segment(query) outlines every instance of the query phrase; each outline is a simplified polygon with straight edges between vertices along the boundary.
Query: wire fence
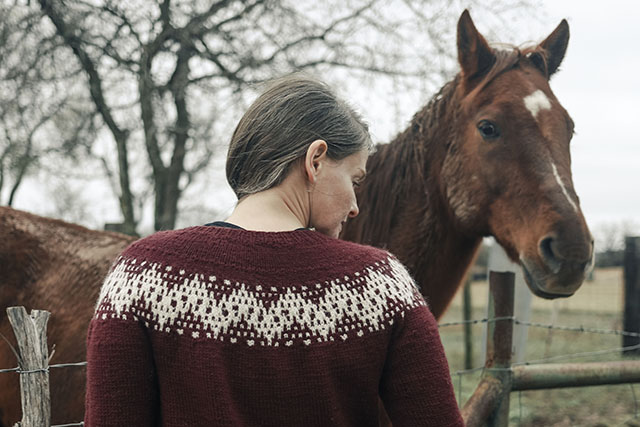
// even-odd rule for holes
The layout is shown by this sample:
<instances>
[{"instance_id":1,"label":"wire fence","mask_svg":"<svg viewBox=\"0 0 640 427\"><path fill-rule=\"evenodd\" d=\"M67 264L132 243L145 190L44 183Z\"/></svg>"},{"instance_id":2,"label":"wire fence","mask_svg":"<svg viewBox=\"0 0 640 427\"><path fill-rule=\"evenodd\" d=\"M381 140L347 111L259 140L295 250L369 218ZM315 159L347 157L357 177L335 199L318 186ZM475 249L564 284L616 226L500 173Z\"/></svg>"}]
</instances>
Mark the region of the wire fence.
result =
<instances>
[{"instance_id":1,"label":"wire fence","mask_svg":"<svg viewBox=\"0 0 640 427\"><path fill-rule=\"evenodd\" d=\"M441 329L467 325L479 325L493 323L501 321L511 321L516 325L552 330L619 336L640 337L640 333L621 330L587 327L583 325L573 326L558 325L547 323L524 321L512 316L506 317L486 318L441 323L437 326ZM511 368L488 368L481 366L469 369L454 370L450 373L458 382L458 401L462 405L462 381L464 376L475 373L489 371L513 371L513 367L525 365L544 363L590 356L617 353L640 349L640 344L631 346L619 347L583 352L579 352L559 355L513 363ZM87 366L87 362L77 362L73 363L50 364L47 369L28 371L24 371L19 368L0 369L0 373L9 373L28 374L36 372L47 372L52 369ZM619 425L625 425L629 420L640 419L640 407L634 385L629 384L633 400L633 415ZM522 418L522 391L518 391L518 409L520 421ZM83 422L54 425L50 427L61 427L84 426Z\"/></svg>"},{"instance_id":2,"label":"wire fence","mask_svg":"<svg viewBox=\"0 0 640 427\"><path fill-rule=\"evenodd\" d=\"M486 317L463 321L442 322L438 325L439 329L446 330L456 326L475 325L486 325L493 322L510 321L515 325L551 331L561 331L585 334L593 334L626 337L640 338L640 333L611 328L592 327L581 324L571 326L540 322L522 320L513 316L490 319ZM456 369L451 372L452 377L458 385L458 400L462 404L462 381L465 376L486 371L512 371L513 367L524 365L546 363L571 359L617 353L619 354L625 351L640 350L640 343L632 346L618 346L610 348L569 353L540 358L535 358L522 362L513 362L510 368L487 368L483 366L479 366L469 369ZM18 368L0 369L0 373L28 374L36 372L42 372L51 369L86 366L88 362L78 362L74 363L50 364L46 369L34 371L23 371ZM632 402L631 416L619 425L625 425L628 421L640 419L640 412L638 398L634 385L629 384ZM522 391L517 391L517 404L518 426L523 419L523 412ZM84 426L83 421L78 423L60 424L51 427Z\"/></svg>"},{"instance_id":3,"label":"wire fence","mask_svg":"<svg viewBox=\"0 0 640 427\"><path fill-rule=\"evenodd\" d=\"M640 337L640 333L620 330L606 329L585 327L581 325L576 327L574 326L561 326L536 322L522 321L513 316L507 317L499 317L491 319L487 318L464 321L442 323L437 326L441 329L446 327L459 326L467 324L477 325L500 321L510 320L516 325L528 326L553 330L569 331L574 332L636 337ZM511 366L517 366L535 364L558 360L567 359L612 353L618 353L640 349L640 344L603 350L597 350L589 352L581 352L554 356L522 362L513 362ZM470 369L453 371L454 375L477 372L484 369L484 366Z\"/></svg>"},{"instance_id":4,"label":"wire fence","mask_svg":"<svg viewBox=\"0 0 640 427\"><path fill-rule=\"evenodd\" d=\"M577 352L532 359L521 362L512 362L510 368L488 368L484 366L478 366L473 368L452 370L451 374L453 379L457 382L458 401L460 406L464 403L462 399L462 382L465 375L492 371L513 372L513 367L533 365L608 354L621 354L629 351L640 350L640 343L629 346L618 346L611 348ZM503 321L511 321L514 325L518 325L552 331L563 331L568 332L640 338L640 333L617 329L590 327L582 325L572 326L521 320L514 316L506 316L508 317L486 318L447 322L438 324L440 330L457 326L476 325L483 325ZM632 399L632 415L621 423L613 425L628 426L631 421L640 419L640 406L634 384L628 384ZM521 425L523 414L522 391L517 391L517 425Z\"/></svg>"}]
</instances>

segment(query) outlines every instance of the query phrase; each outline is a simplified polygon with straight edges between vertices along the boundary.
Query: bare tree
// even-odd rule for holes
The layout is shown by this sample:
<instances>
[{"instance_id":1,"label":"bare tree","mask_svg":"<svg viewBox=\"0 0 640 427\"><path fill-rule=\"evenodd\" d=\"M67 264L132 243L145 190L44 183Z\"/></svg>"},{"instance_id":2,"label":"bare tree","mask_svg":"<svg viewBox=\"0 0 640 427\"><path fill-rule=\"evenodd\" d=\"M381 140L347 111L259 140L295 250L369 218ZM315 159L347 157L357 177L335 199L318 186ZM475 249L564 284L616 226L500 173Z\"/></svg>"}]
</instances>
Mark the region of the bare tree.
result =
<instances>
[{"instance_id":1,"label":"bare tree","mask_svg":"<svg viewBox=\"0 0 640 427\"><path fill-rule=\"evenodd\" d=\"M453 39L455 19L463 8L455 2L440 0L331 0L320 2L304 2L289 0L137 0L131 1L39 0L37 5L14 6L7 14L31 16L32 26L22 26L17 33L29 34L32 40L23 44L23 48L37 46L37 57L52 58L63 45L67 61L57 64L56 79L71 87L82 86L82 91L62 91L74 96L73 100L65 99L53 103L60 111L43 107L40 101L35 103L42 112L34 117L58 117L53 121L55 132L69 135L66 147L72 151L84 146L86 154L96 155L91 139L108 132L110 143L115 146L115 156L99 155L100 161L118 196L126 233L134 233L149 185L153 193L155 230L172 229L175 225L180 199L185 190L208 165L217 148L223 145L216 133L216 125L229 117L227 105L242 105L256 84L291 71L307 70L339 76L345 70L361 79L391 78L394 85L414 85L430 93L455 66L454 50L443 47ZM475 0L484 9L505 7L510 2ZM519 11L530 4L522 1L513 8ZM14 84L17 77L2 77Z\"/></svg>"},{"instance_id":2,"label":"bare tree","mask_svg":"<svg viewBox=\"0 0 640 427\"><path fill-rule=\"evenodd\" d=\"M600 253L605 252L609 252L622 251L624 248L625 237L628 236L637 235L640 231L640 225L636 222L630 219L613 221L600 222L593 227L593 232L595 240L596 251Z\"/></svg>"},{"instance_id":3,"label":"bare tree","mask_svg":"<svg viewBox=\"0 0 640 427\"><path fill-rule=\"evenodd\" d=\"M0 9L0 64L0 142L0 201L10 205L14 202L17 191L26 175L37 166L38 159L52 146L39 144L38 133L42 133L52 120L65 106L69 97L63 77L55 75L55 63L60 60L60 48L66 49L52 36L35 36L43 32L39 27L41 22L41 14L30 9L12 10L2 3Z\"/></svg>"}]
</instances>

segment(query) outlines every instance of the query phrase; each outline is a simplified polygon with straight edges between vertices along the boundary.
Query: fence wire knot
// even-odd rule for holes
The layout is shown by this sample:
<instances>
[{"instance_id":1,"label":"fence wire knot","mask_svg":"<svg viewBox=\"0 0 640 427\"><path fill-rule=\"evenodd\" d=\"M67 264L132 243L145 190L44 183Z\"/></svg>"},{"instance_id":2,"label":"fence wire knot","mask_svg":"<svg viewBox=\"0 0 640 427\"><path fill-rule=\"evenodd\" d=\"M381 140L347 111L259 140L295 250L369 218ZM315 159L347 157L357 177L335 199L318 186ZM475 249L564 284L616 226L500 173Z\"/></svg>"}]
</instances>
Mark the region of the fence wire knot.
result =
<instances>
[{"instance_id":1,"label":"fence wire knot","mask_svg":"<svg viewBox=\"0 0 640 427\"><path fill-rule=\"evenodd\" d=\"M48 367L43 369L26 370L18 369L17 371L20 375L24 374L41 373L49 373L49 369Z\"/></svg>"}]
</instances>

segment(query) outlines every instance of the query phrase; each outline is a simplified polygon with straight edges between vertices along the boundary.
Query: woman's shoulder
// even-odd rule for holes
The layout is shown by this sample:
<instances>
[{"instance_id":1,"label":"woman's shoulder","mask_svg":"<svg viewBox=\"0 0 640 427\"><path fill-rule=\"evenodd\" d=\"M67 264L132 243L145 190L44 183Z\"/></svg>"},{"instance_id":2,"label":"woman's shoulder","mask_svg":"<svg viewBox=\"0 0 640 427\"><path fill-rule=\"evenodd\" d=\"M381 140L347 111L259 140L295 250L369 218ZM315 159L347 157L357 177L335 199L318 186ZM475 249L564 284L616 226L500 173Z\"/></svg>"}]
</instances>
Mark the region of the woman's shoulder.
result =
<instances>
[{"instance_id":1,"label":"woman's shoulder","mask_svg":"<svg viewBox=\"0 0 640 427\"><path fill-rule=\"evenodd\" d=\"M359 265L375 268L384 265L393 265L406 272L405 268L393 254L384 249L358 243L336 239L329 239L332 241L328 243L328 253L338 264L341 261L349 261Z\"/></svg>"},{"instance_id":2,"label":"woman's shoulder","mask_svg":"<svg viewBox=\"0 0 640 427\"><path fill-rule=\"evenodd\" d=\"M383 249L359 243L357 243L340 239L330 238L326 237L326 244L331 247L339 253L351 253L360 256L373 259L378 258L385 258L391 256L389 252Z\"/></svg>"},{"instance_id":3,"label":"woman's shoulder","mask_svg":"<svg viewBox=\"0 0 640 427\"><path fill-rule=\"evenodd\" d=\"M180 252L202 240L207 241L215 238L211 235L207 235L207 231L214 227L195 226L174 230L158 231L150 235L137 240L131 243L121 254L122 257L142 257L146 254L158 252Z\"/></svg>"},{"instance_id":4,"label":"woman's shoulder","mask_svg":"<svg viewBox=\"0 0 640 427\"><path fill-rule=\"evenodd\" d=\"M386 292L401 294L409 300L413 300L418 290L415 282L406 268L394 255L383 249L347 241L332 239L327 252L331 260L334 271L347 271L351 270L356 277L360 277L371 287L379 287Z\"/></svg>"}]
</instances>

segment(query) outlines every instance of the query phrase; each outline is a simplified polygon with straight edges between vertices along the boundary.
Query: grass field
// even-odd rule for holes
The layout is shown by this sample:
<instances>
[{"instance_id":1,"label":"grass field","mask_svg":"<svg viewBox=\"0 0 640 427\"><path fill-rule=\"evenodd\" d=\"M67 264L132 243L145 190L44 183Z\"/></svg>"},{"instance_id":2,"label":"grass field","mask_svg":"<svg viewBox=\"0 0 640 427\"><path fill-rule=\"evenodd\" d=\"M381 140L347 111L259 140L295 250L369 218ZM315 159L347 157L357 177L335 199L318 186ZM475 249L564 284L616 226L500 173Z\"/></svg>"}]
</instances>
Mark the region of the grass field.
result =
<instances>
[{"instance_id":1,"label":"grass field","mask_svg":"<svg viewBox=\"0 0 640 427\"><path fill-rule=\"evenodd\" d=\"M635 386L621 385L518 392L511 393L510 426L640 426L640 384ZM575 295L567 299L550 301L534 298L532 305L531 321L562 326L621 330L622 326L623 289L621 269L595 270L593 281L587 281ZM615 349L621 347L622 341L621 336L613 335L554 330L544 328L528 327L525 360L529 361L588 352ZM453 326L440 329L452 373L464 369L463 326ZM474 390L482 374L478 372L461 375L453 375L454 388L460 401L464 403ZM472 286L473 319L486 318L487 296L487 283L475 282ZM553 361L554 363L629 360L628 356L623 357L618 350L607 354L572 357ZM482 344L483 325L473 325L474 367L482 366L484 350ZM439 323L462 321L461 292Z\"/></svg>"}]
</instances>

